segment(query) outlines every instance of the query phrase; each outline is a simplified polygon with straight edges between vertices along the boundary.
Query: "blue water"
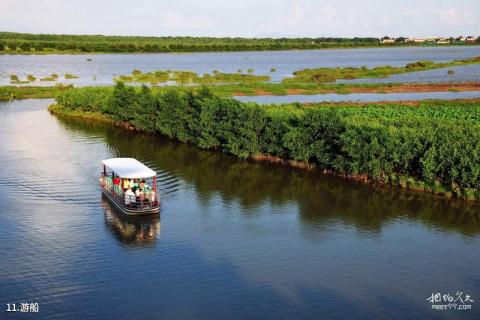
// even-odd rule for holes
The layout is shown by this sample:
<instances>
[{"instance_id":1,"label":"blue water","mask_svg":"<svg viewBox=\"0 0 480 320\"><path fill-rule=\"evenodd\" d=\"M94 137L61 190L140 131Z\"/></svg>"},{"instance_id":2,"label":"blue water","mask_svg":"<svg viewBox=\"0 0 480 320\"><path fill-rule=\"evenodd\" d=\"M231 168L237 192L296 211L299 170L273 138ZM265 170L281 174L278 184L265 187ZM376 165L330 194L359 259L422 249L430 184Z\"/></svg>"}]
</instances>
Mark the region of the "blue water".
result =
<instances>
[{"instance_id":1,"label":"blue water","mask_svg":"<svg viewBox=\"0 0 480 320\"><path fill-rule=\"evenodd\" d=\"M454 99L465 99L480 98L480 91L465 91L463 92L419 92L397 93L387 93L383 94L377 93L373 93L331 94L299 95L271 96L236 96L235 99L245 102L254 102L263 104L278 103L291 103L296 102L303 103L326 102L340 102L344 101L353 102L368 102L391 101L405 101L416 100L439 99L453 100Z\"/></svg>"},{"instance_id":2,"label":"blue water","mask_svg":"<svg viewBox=\"0 0 480 320\"><path fill-rule=\"evenodd\" d=\"M255 74L263 74L271 76L273 81L280 81L285 77L291 76L293 71L307 68L328 67L364 66L371 67L382 65L400 66L420 60L430 60L441 62L480 56L480 46L441 46L435 47L376 48L366 49L346 49L299 51L237 52L195 53L173 54L168 53L152 54L111 54L89 55L0 55L0 85L10 84L9 74L19 75L24 80L29 73L38 78L55 73L60 75L59 83L68 83L78 85L108 85L113 83L112 79L116 76L130 74L134 68L146 72L156 70L190 70L202 74L218 70L222 72L237 72L240 68L244 73L249 69L253 69ZM459 70L457 76L450 76L443 70L430 77L431 71L427 72L425 76L435 82L458 81L480 81L480 74L475 67L467 66L462 74ZM424 73L404 75L402 79L392 78L396 81L403 79L409 82L416 82ZM70 73L81 77L69 80L63 79L65 73ZM33 85L52 85L52 82L35 81ZM277 72L271 72L270 68L276 68Z\"/></svg>"},{"instance_id":3,"label":"blue water","mask_svg":"<svg viewBox=\"0 0 480 320\"><path fill-rule=\"evenodd\" d=\"M478 206L404 190L375 188L311 172L241 160L218 152L207 151L154 136L138 134L101 124L54 116L48 113L46 100L0 101L0 164L0 303L5 309L0 312L0 319L346 319L480 319L480 285L480 221ZM101 196L98 179L101 160L118 156L134 156L158 172L162 205L160 217L130 219L118 214ZM455 294L458 290L472 296L474 309L465 311L434 311L426 299L435 292ZM39 304L39 314L5 313L6 303L34 302Z\"/></svg>"}]
</instances>

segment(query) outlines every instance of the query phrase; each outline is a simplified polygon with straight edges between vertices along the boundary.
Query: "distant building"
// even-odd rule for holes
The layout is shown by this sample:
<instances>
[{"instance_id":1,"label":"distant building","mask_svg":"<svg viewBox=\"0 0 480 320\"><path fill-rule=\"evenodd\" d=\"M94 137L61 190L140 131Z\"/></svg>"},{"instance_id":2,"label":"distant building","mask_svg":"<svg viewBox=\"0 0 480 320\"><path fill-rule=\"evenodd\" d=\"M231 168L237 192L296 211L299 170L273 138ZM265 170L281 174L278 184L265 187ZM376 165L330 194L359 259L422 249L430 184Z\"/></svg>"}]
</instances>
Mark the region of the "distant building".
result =
<instances>
[{"instance_id":1,"label":"distant building","mask_svg":"<svg viewBox=\"0 0 480 320\"><path fill-rule=\"evenodd\" d=\"M439 37L433 36L431 37L429 37L425 38L425 42L431 42L436 43L439 39Z\"/></svg>"},{"instance_id":2,"label":"distant building","mask_svg":"<svg viewBox=\"0 0 480 320\"><path fill-rule=\"evenodd\" d=\"M456 40L454 41L459 42L465 42L465 37L461 36L454 39Z\"/></svg>"},{"instance_id":3,"label":"distant building","mask_svg":"<svg viewBox=\"0 0 480 320\"><path fill-rule=\"evenodd\" d=\"M413 42L416 43L422 43L426 42L426 39L420 38L414 38Z\"/></svg>"},{"instance_id":4,"label":"distant building","mask_svg":"<svg viewBox=\"0 0 480 320\"><path fill-rule=\"evenodd\" d=\"M475 43L476 41L476 39L472 36L468 36L467 38L466 36L465 42L468 43Z\"/></svg>"},{"instance_id":5,"label":"distant building","mask_svg":"<svg viewBox=\"0 0 480 320\"><path fill-rule=\"evenodd\" d=\"M446 38L439 38L436 43L439 44L450 44L450 39Z\"/></svg>"},{"instance_id":6,"label":"distant building","mask_svg":"<svg viewBox=\"0 0 480 320\"><path fill-rule=\"evenodd\" d=\"M395 43L395 38L383 38L385 39L381 39L381 43L384 44L390 44Z\"/></svg>"}]
</instances>

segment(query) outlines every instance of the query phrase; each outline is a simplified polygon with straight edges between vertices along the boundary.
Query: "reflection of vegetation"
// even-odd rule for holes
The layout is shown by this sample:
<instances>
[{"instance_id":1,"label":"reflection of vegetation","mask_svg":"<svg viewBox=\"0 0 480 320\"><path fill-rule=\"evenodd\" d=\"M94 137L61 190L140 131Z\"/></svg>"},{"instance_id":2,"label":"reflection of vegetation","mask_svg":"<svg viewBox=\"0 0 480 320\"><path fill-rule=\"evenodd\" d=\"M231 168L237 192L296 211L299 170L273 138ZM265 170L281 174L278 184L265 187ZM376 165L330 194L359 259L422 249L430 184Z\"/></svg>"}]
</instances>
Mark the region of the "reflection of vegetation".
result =
<instances>
[{"instance_id":1,"label":"reflection of vegetation","mask_svg":"<svg viewBox=\"0 0 480 320\"><path fill-rule=\"evenodd\" d=\"M413 63L409 63L402 67L382 66L375 67L370 69L364 66L359 68L349 67L306 69L294 72L294 77L284 79L283 82L310 83L323 83L334 82L339 79L375 78L385 78L394 74L398 74L450 67L453 66L461 66L471 64L476 64L480 63L480 56L462 60L455 60L448 62L418 61Z\"/></svg>"},{"instance_id":2,"label":"reflection of vegetation","mask_svg":"<svg viewBox=\"0 0 480 320\"><path fill-rule=\"evenodd\" d=\"M353 107L349 104L304 106L299 105L265 106L242 103L235 100L216 97L205 88L196 93L189 92L181 93L172 89L162 94L154 94L146 87L136 90L119 82L113 90L90 88L73 89L58 95L56 112L84 112L105 116L114 121L130 124L140 130L159 133L204 148L219 149L243 158L265 155L314 164L320 169L364 180L371 180L418 190L424 190L467 198L480 198L480 102L436 101L419 102L415 108L400 104L379 105L375 104Z\"/></svg>"},{"instance_id":3,"label":"reflection of vegetation","mask_svg":"<svg viewBox=\"0 0 480 320\"><path fill-rule=\"evenodd\" d=\"M132 74L128 76L120 76L118 80L126 82L151 83L152 84L164 83L168 81L173 81L179 84L210 84L233 83L256 83L270 80L270 77L266 76L258 76L254 75L221 73L215 69L212 74L213 75L207 74L200 76L195 72L187 71L174 71L168 70L143 73L139 70L133 70Z\"/></svg>"},{"instance_id":4,"label":"reflection of vegetation","mask_svg":"<svg viewBox=\"0 0 480 320\"><path fill-rule=\"evenodd\" d=\"M357 185L339 179L321 175L313 171L305 171L267 164L238 160L233 157L217 152L204 151L187 144L181 144L152 135L138 134L107 126L101 123L84 121L80 119L59 116L59 121L68 129L101 138L121 155L132 155L148 163L158 171L166 172L179 178L194 186L203 204L219 195L224 201L238 201L245 209L255 209L267 201L275 205L298 204L300 217L306 226L314 227L322 225L322 221L339 221L356 227L363 230L377 231L394 220L405 218L414 221L420 221L432 227L455 231L468 235L478 235L480 231L480 218L477 204L440 199L431 195L409 192L399 189L390 190ZM258 214L262 214L261 210L244 210ZM220 171L223 179L217 179Z\"/></svg>"}]
</instances>

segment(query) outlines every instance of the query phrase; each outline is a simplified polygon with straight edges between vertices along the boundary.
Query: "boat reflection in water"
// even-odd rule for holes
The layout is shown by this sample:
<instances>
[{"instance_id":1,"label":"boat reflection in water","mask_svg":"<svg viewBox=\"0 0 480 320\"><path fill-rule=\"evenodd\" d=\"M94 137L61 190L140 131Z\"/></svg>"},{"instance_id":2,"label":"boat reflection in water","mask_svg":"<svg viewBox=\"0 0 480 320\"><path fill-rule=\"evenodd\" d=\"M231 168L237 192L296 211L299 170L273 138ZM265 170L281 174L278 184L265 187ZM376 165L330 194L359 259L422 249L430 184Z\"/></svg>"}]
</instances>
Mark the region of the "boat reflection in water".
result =
<instances>
[{"instance_id":1,"label":"boat reflection in water","mask_svg":"<svg viewBox=\"0 0 480 320\"><path fill-rule=\"evenodd\" d=\"M102 206L104 210L105 220L106 226L112 231L114 235L122 244L130 246L146 246L154 244L160 235L160 215L146 216L127 216L111 205L106 198L102 195Z\"/></svg>"}]
</instances>

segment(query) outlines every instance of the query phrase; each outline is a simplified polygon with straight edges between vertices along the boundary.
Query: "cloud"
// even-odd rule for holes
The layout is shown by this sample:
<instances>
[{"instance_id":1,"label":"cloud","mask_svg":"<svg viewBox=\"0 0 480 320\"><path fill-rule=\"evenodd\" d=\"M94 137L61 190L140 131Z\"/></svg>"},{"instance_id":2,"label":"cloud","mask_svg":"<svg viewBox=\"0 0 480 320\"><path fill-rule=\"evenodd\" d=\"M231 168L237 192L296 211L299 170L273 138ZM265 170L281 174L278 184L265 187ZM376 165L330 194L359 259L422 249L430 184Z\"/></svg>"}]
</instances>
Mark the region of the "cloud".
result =
<instances>
[{"instance_id":1,"label":"cloud","mask_svg":"<svg viewBox=\"0 0 480 320\"><path fill-rule=\"evenodd\" d=\"M403 35L426 36L434 34L443 35L478 33L480 17L480 7L476 0L405 0L400 2L393 0L255 0L230 1L212 0L208 1L190 0L106 0L102 1L92 0L75 1L71 0L0 0L0 30L41 33L112 34L218 36L244 36L251 37L274 36L336 36L340 37L363 36Z\"/></svg>"}]
</instances>

